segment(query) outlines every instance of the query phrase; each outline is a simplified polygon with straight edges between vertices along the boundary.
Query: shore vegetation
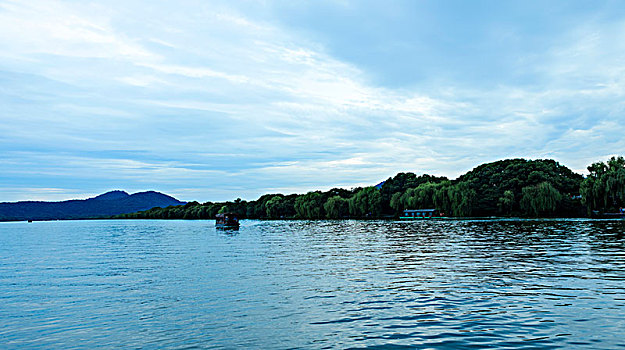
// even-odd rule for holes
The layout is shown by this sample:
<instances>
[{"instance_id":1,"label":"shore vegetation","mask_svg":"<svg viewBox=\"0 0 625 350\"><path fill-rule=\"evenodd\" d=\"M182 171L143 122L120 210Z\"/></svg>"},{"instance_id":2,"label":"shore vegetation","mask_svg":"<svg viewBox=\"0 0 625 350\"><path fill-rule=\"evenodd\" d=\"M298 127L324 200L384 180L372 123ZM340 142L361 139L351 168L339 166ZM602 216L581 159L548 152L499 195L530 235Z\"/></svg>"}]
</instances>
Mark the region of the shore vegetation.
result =
<instances>
[{"instance_id":1,"label":"shore vegetation","mask_svg":"<svg viewBox=\"0 0 625 350\"><path fill-rule=\"evenodd\" d=\"M625 158L613 157L606 162L593 163L588 167L589 175L585 177L550 159L529 160L523 159L507 159L480 165L455 179L425 174L399 173L376 186L348 189L335 188L328 191L314 191L303 194L266 194L253 201L237 200L224 202L189 203L116 216L115 218L142 219L213 219L217 213L233 212L242 218L261 219L332 219L355 218L396 218L406 209L433 208L449 217L583 217L596 213L620 211L625 205Z\"/></svg>"}]
</instances>

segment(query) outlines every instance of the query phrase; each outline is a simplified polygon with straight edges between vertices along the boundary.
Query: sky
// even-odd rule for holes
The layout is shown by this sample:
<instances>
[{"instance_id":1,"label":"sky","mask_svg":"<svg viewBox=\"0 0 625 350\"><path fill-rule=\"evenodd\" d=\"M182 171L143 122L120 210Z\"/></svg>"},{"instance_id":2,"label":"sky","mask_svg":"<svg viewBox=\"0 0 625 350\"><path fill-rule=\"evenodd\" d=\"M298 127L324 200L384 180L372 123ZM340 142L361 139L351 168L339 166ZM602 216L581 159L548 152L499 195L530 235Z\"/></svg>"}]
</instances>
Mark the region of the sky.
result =
<instances>
[{"instance_id":1,"label":"sky","mask_svg":"<svg viewBox=\"0 0 625 350\"><path fill-rule=\"evenodd\" d=\"M266 193L305 193L309 191L374 185L399 172L425 173L454 178L482 163L508 158L553 159L581 174L590 163L625 154L625 4L621 1L245 1L112 1L0 0L0 202L26 200L60 200L91 197L116 188L132 192L156 190L187 201L253 200Z\"/></svg>"}]
</instances>

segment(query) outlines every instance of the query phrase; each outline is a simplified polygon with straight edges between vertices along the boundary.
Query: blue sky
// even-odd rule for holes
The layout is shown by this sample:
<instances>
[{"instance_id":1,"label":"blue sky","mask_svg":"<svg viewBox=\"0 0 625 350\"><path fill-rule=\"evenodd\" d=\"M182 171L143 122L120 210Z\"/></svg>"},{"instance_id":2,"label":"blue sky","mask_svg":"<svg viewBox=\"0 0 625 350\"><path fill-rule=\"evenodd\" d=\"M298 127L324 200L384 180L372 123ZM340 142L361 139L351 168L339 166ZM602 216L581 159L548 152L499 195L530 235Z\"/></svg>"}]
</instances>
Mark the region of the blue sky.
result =
<instances>
[{"instance_id":1,"label":"blue sky","mask_svg":"<svg viewBox=\"0 0 625 350\"><path fill-rule=\"evenodd\" d=\"M162 191L183 200L216 201L238 198L255 199L263 193L303 193L311 190L371 185L403 171L455 177L484 162L514 157L552 158L581 173L589 163L625 153L625 3L618 1L210 1L0 1L0 201L83 199L112 189Z\"/></svg>"}]
</instances>

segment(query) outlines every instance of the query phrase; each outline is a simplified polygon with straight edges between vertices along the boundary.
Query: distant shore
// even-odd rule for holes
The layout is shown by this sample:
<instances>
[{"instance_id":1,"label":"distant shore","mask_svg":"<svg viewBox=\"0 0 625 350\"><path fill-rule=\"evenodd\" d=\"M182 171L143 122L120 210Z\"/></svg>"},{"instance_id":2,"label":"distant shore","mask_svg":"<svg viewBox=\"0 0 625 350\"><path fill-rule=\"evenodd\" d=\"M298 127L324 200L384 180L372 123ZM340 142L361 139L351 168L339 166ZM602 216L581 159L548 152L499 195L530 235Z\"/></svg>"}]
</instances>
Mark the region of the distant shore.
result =
<instances>
[{"instance_id":1,"label":"distant shore","mask_svg":"<svg viewBox=\"0 0 625 350\"><path fill-rule=\"evenodd\" d=\"M625 204L625 160L621 157L613 157L606 162L593 163L588 168L590 173L586 178L553 160L508 159L481 165L453 180L447 178L424 174L419 176L413 173L400 173L375 186L347 189L335 188L325 192L315 191L304 194L267 194L254 201L237 200L224 202L191 202L184 205L155 208L145 211L114 216L121 219L213 219L217 213L235 213L241 218L264 219L397 219L404 209L434 208L452 218L589 218L606 213L618 213Z\"/></svg>"},{"instance_id":2,"label":"distant shore","mask_svg":"<svg viewBox=\"0 0 625 350\"><path fill-rule=\"evenodd\" d=\"M329 219L325 218L319 219L305 219L297 218L275 219L243 219L243 220L266 221L347 221L351 220L356 221L379 221L405 223L434 222L477 221L504 221L508 222L519 221L609 221L625 222L625 218L605 218L583 217L453 217L443 219L437 218L433 219L415 220L409 220L393 218L376 218L372 219L354 218ZM164 220L203 221L214 222L214 218L200 219L162 219L140 218L126 218L111 217L107 218L91 218L69 219L58 219L36 220L29 221L25 220L0 220L0 223L37 223L46 222L69 221L115 221L142 220L146 221L151 220Z\"/></svg>"},{"instance_id":3,"label":"distant shore","mask_svg":"<svg viewBox=\"0 0 625 350\"><path fill-rule=\"evenodd\" d=\"M600 218L611 215L618 219L625 211L625 161L624 157L613 157L606 162L597 162L588 166L589 175L585 177L550 159L531 160L511 159L482 164L455 179L425 174L400 173L374 186L347 189L335 188L328 191L314 191L303 194L266 194L254 201L238 200L222 202L181 202L170 196L152 191L130 195L123 191L114 191L86 200L72 200L61 202L32 202L0 203L0 221L108 219L214 219L218 213L232 213L243 219L398 219L406 209L431 209L450 219L467 218Z\"/></svg>"}]
</instances>

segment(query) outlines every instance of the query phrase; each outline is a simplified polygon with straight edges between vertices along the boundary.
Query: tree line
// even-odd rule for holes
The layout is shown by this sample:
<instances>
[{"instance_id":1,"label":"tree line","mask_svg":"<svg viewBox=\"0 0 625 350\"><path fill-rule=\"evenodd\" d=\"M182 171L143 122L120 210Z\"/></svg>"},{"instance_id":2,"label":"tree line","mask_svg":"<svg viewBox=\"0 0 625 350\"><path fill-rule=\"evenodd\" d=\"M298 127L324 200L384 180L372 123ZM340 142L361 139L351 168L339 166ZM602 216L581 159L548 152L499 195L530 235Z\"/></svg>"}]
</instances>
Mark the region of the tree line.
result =
<instances>
[{"instance_id":1,"label":"tree line","mask_svg":"<svg viewBox=\"0 0 625 350\"><path fill-rule=\"evenodd\" d=\"M617 211L625 205L625 160L621 157L613 157L606 162L597 162L587 167L590 173L586 178L553 160L538 160L510 159L483 164L453 180L447 178L424 174L400 173L376 186L348 189L335 188L328 191L315 191L304 194L266 194L253 201L237 200L224 202L190 202L183 205L152 209L135 213L119 215L114 218L144 219L213 219L217 213L236 212L241 218L262 219L330 219L355 218L396 218L404 209L417 209L434 208L447 216L460 217L484 216L561 217L581 217L595 213Z\"/></svg>"}]
</instances>

